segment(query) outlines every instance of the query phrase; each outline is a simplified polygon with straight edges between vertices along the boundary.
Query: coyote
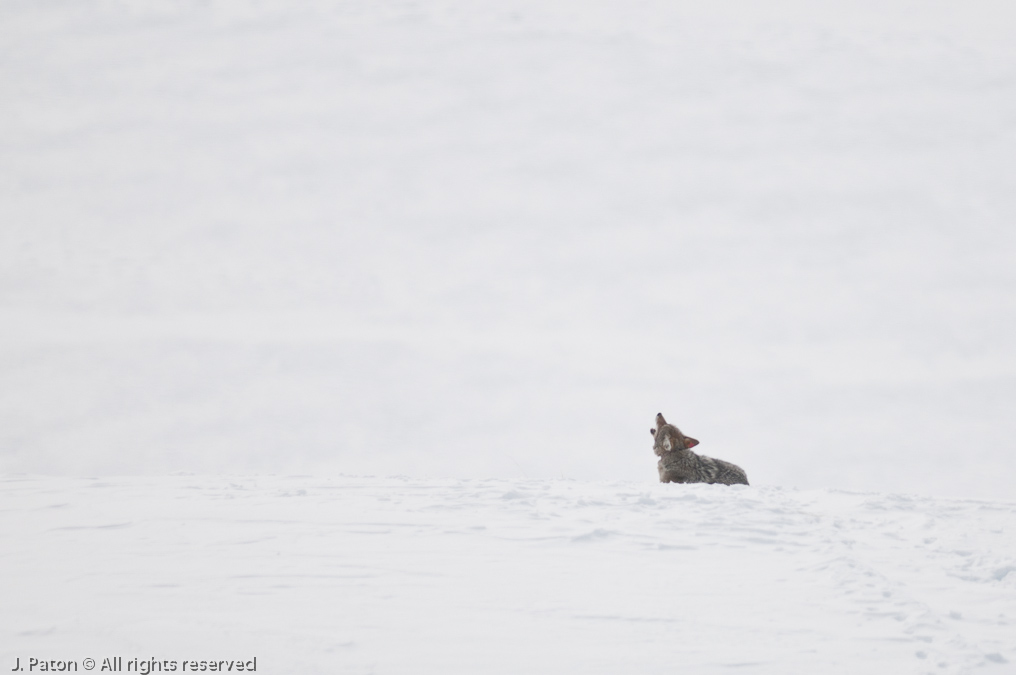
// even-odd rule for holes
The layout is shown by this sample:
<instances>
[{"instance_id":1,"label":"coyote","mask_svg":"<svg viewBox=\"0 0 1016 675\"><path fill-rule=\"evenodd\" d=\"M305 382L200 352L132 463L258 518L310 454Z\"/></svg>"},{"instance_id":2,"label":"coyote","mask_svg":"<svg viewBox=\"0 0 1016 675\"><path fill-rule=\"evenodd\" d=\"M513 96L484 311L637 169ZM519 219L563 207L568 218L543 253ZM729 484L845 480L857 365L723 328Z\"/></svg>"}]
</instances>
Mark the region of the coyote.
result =
<instances>
[{"instance_id":1,"label":"coyote","mask_svg":"<svg viewBox=\"0 0 1016 675\"><path fill-rule=\"evenodd\" d=\"M732 463L696 454L690 448L699 444L699 440L683 435L677 427L667 423L662 414L657 413L656 428L650 430L655 439L653 452L661 458L658 462L658 471L661 482L690 483L717 483L729 485L736 484L749 485L744 470Z\"/></svg>"}]
</instances>

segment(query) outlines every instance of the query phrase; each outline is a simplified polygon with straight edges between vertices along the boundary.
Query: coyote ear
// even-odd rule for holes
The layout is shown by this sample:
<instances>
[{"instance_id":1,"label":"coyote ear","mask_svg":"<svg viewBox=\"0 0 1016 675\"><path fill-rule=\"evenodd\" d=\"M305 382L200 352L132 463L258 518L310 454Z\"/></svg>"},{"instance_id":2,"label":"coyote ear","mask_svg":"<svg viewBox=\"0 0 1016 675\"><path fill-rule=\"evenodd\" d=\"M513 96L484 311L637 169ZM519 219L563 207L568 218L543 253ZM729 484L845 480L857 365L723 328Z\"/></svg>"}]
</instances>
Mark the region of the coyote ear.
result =
<instances>
[{"instance_id":1,"label":"coyote ear","mask_svg":"<svg viewBox=\"0 0 1016 675\"><path fill-rule=\"evenodd\" d=\"M650 430L651 436L652 434L655 438L656 432L656 430L652 428Z\"/></svg>"},{"instance_id":2,"label":"coyote ear","mask_svg":"<svg viewBox=\"0 0 1016 675\"><path fill-rule=\"evenodd\" d=\"M691 448L696 446L700 443L698 440L691 437L685 437L686 444L686 448Z\"/></svg>"}]
</instances>

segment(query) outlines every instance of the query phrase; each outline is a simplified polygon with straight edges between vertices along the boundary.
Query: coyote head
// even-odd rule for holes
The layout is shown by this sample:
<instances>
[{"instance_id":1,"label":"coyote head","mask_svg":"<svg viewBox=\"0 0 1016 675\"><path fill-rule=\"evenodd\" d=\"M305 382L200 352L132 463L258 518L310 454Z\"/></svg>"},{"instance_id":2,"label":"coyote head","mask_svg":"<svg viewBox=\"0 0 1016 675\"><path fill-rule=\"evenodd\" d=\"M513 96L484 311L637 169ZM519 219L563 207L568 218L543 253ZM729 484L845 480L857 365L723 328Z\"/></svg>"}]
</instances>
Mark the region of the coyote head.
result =
<instances>
[{"instance_id":1,"label":"coyote head","mask_svg":"<svg viewBox=\"0 0 1016 675\"><path fill-rule=\"evenodd\" d=\"M662 414L658 413L656 417L656 428L649 429L654 438L654 451L656 455L661 456L667 452L689 449L699 444L699 440L683 435L679 429L675 426L667 423Z\"/></svg>"}]
</instances>

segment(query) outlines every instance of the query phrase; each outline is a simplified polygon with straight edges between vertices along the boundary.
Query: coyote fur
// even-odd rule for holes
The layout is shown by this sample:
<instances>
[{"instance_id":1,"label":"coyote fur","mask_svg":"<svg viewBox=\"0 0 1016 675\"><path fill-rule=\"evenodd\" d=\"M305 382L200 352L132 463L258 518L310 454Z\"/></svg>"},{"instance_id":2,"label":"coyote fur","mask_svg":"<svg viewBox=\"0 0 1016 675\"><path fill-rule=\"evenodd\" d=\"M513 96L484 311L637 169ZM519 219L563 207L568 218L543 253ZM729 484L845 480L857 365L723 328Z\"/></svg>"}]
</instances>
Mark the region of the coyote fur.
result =
<instances>
[{"instance_id":1,"label":"coyote fur","mask_svg":"<svg viewBox=\"0 0 1016 675\"><path fill-rule=\"evenodd\" d=\"M743 469L729 462L696 454L690 449L699 444L698 440L684 435L676 426L667 423L662 414L656 416L656 428L649 429L654 437L654 453L659 456L658 467L660 482L691 483L718 483L727 485L738 484L748 485L746 474Z\"/></svg>"}]
</instances>

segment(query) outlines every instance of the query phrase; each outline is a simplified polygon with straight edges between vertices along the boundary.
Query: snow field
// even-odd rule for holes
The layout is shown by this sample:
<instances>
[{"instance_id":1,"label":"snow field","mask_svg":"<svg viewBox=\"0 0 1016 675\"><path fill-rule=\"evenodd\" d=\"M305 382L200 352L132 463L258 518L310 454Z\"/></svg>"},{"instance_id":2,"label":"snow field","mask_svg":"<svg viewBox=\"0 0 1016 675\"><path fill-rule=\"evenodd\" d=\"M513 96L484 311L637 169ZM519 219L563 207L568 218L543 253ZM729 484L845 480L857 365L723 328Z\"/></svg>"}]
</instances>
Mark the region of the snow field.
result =
<instances>
[{"instance_id":1,"label":"snow field","mask_svg":"<svg viewBox=\"0 0 1016 675\"><path fill-rule=\"evenodd\" d=\"M3 664L33 655L67 659L111 655L163 659L221 659L258 657L258 670L273 673L608 673L721 672L782 673L1012 673L1016 652L1016 504L818 490L542 480L431 480L359 477L200 477L68 479L7 476L0 492L0 590L5 606L0 625Z\"/></svg>"},{"instance_id":2,"label":"snow field","mask_svg":"<svg viewBox=\"0 0 1016 675\"><path fill-rule=\"evenodd\" d=\"M347 673L1015 673L1016 611L1012 438L1016 438L1016 190L1016 45L1011 1L861 2L610 0L195 0L50 2L7 0L0 15L0 669L29 658L257 659L262 673ZM745 467L752 488L655 485L646 430L659 410L703 443L701 451Z\"/></svg>"}]
</instances>

